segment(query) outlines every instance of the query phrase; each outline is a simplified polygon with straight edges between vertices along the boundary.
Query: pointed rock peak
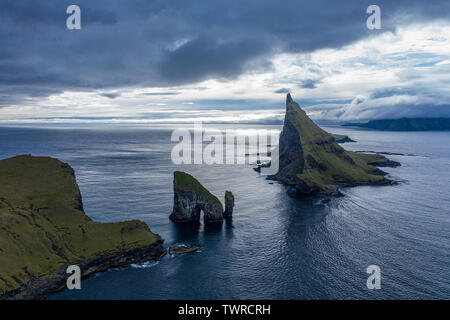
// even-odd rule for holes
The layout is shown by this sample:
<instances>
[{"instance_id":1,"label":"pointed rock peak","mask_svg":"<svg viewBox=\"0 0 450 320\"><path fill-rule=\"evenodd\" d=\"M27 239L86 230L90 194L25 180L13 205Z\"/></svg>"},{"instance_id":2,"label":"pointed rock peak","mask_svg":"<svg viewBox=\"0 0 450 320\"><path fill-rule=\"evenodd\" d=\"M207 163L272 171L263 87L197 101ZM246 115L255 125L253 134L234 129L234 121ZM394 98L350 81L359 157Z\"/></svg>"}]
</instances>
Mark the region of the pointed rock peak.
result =
<instances>
[{"instance_id":1,"label":"pointed rock peak","mask_svg":"<svg viewBox=\"0 0 450 320\"><path fill-rule=\"evenodd\" d=\"M370 164L378 161L371 157L382 157L378 155L362 154L347 151L337 144L333 136L315 124L293 99L289 93L286 98L286 112L284 124L279 140L279 168L278 173L269 177L289 185L295 185L297 194L314 194L321 193L329 195L339 195L338 186L351 186L369 184L390 184L389 180L383 176L386 174Z\"/></svg>"},{"instance_id":2,"label":"pointed rock peak","mask_svg":"<svg viewBox=\"0 0 450 320\"><path fill-rule=\"evenodd\" d=\"M288 93L286 99L286 104L288 104L292 102L293 102L293 100L290 93Z\"/></svg>"}]
</instances>

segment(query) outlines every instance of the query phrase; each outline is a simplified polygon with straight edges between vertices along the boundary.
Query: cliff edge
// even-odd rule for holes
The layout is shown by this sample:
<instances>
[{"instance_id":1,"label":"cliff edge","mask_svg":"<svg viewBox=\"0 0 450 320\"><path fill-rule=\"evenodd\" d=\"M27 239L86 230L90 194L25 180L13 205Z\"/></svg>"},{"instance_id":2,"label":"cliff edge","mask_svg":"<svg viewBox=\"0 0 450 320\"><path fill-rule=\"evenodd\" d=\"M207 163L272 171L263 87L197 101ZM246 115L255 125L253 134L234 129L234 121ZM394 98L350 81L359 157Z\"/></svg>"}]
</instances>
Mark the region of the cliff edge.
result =
<instances>
[{"instance_id":1,"label":"cliff edge","mask_svg":"<svg viewBox=\"0 0 450 320\"><path fill-rule=\"evenodd\" d=\"M196 179L191 175L181 171L175 171L173 183L174 191L174 204L170 219L175 222L195 222L199 221L201 212L204 211L204 223L219 223L223 221L224 215L224 211L223 206L219 199L211 193ZM229 212L227 214L231 215L232 211L231 204L227 203ZM234 196L233 198L233 206L234 204Z\"/></svg>"},{"instance_id":2,"label":"cliff edge","mask_svg":"<svg viewBox=\"0 0 450 320\"><path fill-rule=\"evenodd\" d=\"M144 222L136 220L113 223L101 223L92 221L84 212L80 193L73 169L67 164L53 158L24 155L0 161L0 299L32 299L43 298L45 294L59 290L65 287L67 277L66 270L68 265L79 265L83 278L98 271L104 271L111 267L125 266L150 260L158 260L166 253L161 236L151 232L149 228Z\"/></svg>"},{"instance_id":3,"label":"cliff edge","mask_svg":"<svg viewBox=\"0 0 450 320\"><path fill-rule=\"evenodd\" d=\"M285 119L279 142L279 169L278 173L268 178L280 181L286 184L295 186L298 194L321 194L338 195L338 186L353 186L365 184L376 184L381 185L392 184L392 181L384 177L386 173L370 164L376 164L382 167L384 163L399 165L378 154L363 154L347 151L338 144L333 136L316 125L292 98L288 93L286 101L286 112Z\"/></svg>"}]
</instances>

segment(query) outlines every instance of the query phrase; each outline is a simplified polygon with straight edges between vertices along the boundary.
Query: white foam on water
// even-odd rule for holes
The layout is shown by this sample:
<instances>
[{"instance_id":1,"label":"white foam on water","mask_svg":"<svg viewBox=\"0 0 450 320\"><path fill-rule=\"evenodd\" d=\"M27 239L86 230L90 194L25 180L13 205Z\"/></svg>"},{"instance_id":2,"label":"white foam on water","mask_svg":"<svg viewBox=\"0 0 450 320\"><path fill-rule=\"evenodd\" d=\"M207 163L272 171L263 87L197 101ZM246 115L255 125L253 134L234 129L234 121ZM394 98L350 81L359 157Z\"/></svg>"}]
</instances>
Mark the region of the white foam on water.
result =
<instances>
[{"instance_id":1,"label":"white foam on water","mask_svg":"<svg viewBox=\"0 0 450 320\"><path fill-rule=\"evenodd\" d=\"M134 268L149 268L157 265L158 263L159 265L159 261L148 261L146 262L145 262L141 264L131 264L131 267Z\"/></svg>"}]
</instances>

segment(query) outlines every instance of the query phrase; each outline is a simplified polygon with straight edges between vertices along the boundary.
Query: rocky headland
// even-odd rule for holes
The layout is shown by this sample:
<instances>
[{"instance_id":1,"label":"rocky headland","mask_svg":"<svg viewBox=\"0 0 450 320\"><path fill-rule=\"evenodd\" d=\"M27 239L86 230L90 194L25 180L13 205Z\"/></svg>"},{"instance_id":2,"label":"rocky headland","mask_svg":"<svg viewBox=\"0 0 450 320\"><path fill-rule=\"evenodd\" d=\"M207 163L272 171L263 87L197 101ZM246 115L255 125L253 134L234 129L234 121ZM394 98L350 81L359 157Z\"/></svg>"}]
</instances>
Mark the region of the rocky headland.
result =
<instances>
[{"instance_id":1,"label":"rocky headland","mask_svg":"<svg viewBox=\"0 0 450 320\"><path fill-rule=\"evenodd\" d=\"M384 177L387 174L374 166L393 166L400 165L379 154L364 154L347 151L340 146L333 135L326 132L315 124L292 98L288 93L286 101L286 113L283 127L279 141L279 169L277 174L267 177L270 179L277 180L285 184L295 186L297 194L315 195L313 194L339 195L339 187L344 186L371 185L389 185L395 182Z\"/></svg>"},{"instance_id":2,"label":"rocky headland","mask_svg":"<svg viewBox=\"0 0 450 320\"><path fill-rule=\"evenodd\" d=\"M0 161L0 299L37 299L44 298L46 294L63 289L69 276L66 272L68 265L79 265L83 277L115 267L127 266L131 264L160 259L167 253L163 245L163 240L159 235L152 233L146 223L136 220L113 223L101 223L93 221L84 213L80 191L76 182L74 171L69 165L53 158L24 155Z\"/></svg>"}]
</instances>

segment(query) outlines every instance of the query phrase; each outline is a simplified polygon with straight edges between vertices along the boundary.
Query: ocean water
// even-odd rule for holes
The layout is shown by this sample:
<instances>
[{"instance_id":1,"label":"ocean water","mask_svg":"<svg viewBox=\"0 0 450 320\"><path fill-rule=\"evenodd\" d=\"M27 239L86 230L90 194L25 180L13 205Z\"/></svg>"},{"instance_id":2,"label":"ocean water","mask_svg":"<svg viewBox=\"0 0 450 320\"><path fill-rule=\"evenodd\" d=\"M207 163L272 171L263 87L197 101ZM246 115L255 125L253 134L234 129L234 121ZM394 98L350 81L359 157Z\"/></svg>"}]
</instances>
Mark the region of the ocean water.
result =
<instances>
[{"instance_id":1,"label":"ocean water","mask_svg":"<svg viewBox=\"0 0 450 320\"><path fill-rule=\"evenodd\" d=\"M346 149L402 153L388 157L401 163L399 168L382 168L398 181L398 185L381 187L365 186L343 189L345 197L333 199L325 205L316 198L295 198L289 188L277 183L271 184L247 165L177 166L171 163L170 153L174 143L170 142L171 129L161 127L12 128L2 127L0 131L0 159L20 154L49 155L67 162L75 169L86 212L93 220L106 222L140 218L165 239L165 245L188 244L199 246L199 252L178 256L166 256L160 261L111 270L83 280L81 290L66 290L50 295L48 299L413 299L450 299L450 134L446 132L381 132L347 128L331 127L324 129L336 133L347 134L358 142L343 144ZM173 170L183 170L192 174L223 201L225 190L231 190L237 198L233 218L217 228L201 225L194 227L178 226L169 220L173 202L172 176ZM381 290L369 290L366 286L368 265L378 265L381 269ZM241 126L241 134L248 134L265 126Z\"/></svg>"}]
</instances>

